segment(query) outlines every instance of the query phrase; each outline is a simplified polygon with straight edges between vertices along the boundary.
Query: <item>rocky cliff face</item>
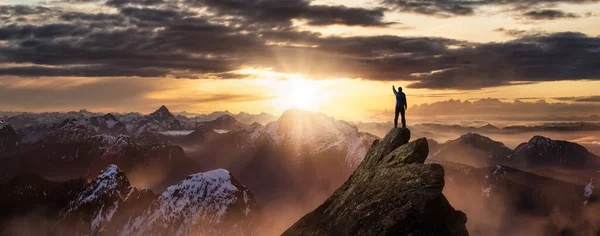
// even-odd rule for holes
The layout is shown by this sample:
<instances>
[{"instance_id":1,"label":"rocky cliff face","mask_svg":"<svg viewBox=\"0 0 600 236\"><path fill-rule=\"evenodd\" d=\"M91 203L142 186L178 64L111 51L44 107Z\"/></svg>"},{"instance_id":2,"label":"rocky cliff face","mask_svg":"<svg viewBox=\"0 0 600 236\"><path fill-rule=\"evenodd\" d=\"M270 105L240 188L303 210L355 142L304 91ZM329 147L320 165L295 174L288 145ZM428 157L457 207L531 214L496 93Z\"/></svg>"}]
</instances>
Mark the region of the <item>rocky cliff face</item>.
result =
<instances>
[{"instance_id":1,"label":"rocky cliff face","mask_svg":"<svg viewBox=\"0 0 600 236\"><path fill-rule=\"evenodd\" d=\"M444 169L439 164L423 164L428 154L428 145L426 139L419 139L409 143L410 133L408 129L393 128L381 141L375 141L369 150L365 158L350 178L321 205L316 209L303 217L284 233L285 236L298 235L468 235L465 225L467 219L465 214L453 208L442 193L444 185Z\"/></svg>"},{"instance_id":2,"label":"rocky cliff face","mask_svg":"<svg viewBox=\"0 0 600 236\"><path fill-rule=\"evenodd\" d=\"M20 137L12 127L12 126L2 120L0 120L0 155L1 157L3 151L8 150L14 148L18 146L20 142Z\"/></svg>"}]
</instances>

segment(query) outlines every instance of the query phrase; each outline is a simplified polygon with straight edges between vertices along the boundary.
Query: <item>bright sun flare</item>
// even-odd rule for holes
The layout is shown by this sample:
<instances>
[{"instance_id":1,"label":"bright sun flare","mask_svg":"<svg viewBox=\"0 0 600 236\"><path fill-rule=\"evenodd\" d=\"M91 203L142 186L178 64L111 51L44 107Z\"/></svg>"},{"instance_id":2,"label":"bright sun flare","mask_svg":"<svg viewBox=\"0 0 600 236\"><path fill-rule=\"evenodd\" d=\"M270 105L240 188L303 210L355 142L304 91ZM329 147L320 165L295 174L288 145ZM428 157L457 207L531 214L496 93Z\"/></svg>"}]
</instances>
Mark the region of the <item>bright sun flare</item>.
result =
<instances>
[{"instance_id":1,"label":"bright sun flare","mask_svg":"<svg viewBox=\"0 0 600 236\"><path fill-rule=\"evenodd\" d=\"M317 111L321 105L325 104L332 96L332 91L327 91L327 88L333 81L314 80L307 78L300 74L293 74L273 72L271 69L253 68L246 68L238 71L237 73L251 77L260 78L259 83L275 91L276 99L273 100L274 104L273 105L282 111L294 108Z\"/></svg>"},{"instance_id":2,"label":"bright sun flare","mask_svg":"<svg viewBox=\"0 0 600 236\"><path fill-rule=\"evenodd\" d=\"M280 109L284 109L296 108L308 110L315 110L322 103L324 98L320 98L319 88L315 82L307 79L289 79L291 80L281 81L283 84L283 88L278 91L279 94L278 105Z\"/></svg>"}]
</instances>

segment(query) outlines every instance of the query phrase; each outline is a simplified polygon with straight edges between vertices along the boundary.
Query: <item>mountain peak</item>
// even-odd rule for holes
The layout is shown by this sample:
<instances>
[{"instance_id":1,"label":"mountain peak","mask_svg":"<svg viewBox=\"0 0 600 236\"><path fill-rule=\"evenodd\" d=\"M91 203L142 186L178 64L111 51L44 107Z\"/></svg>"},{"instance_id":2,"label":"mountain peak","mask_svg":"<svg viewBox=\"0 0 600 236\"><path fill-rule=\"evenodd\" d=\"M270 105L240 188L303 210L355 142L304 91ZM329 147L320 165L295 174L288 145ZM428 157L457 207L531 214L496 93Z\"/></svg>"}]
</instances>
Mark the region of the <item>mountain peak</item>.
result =
<instances>
[{"instance_id":1,"label":"mountain peak","mask_svg":"<svg viewBox=\"0 0 600 236\"><path fill-rule=\"evenodd\" d=\"M165 105L162 105L159 109L149 115L151 117L157 120L166 120L172 118L174 118L174 116Z\"/></svg>"},{"instance_id":2,"label":"mountain peak","mask_svg":"<svg viewBox=\"0 0 600 236\"><path fill-rule=\"evenodd\" d=\"M488 129L495 130L499 129L499 128L495 126L490 123L489 123L485 125L480 127L480 129Z\"/></svg>"},{"instance_id":3,"label":"mountain peak","mask_svg":"<svg viewBox=\"0 0 600 236\"><path fill-rule=\"evenodd\" d=\"M252 230L252 222L258 211L258 206L249 190L234 179L228 171L223 169L219 169L191 175L177 184L169 187L153 203L151 208L140 217L126 227L124 234L149 235L181 235L185 232L191 235L231 235Z\"/></svg>"},{"instance_id":4,"label":"mountain peak","mask_svg":"<svg viewBox=\"0 0 600 236\"><path fill-rule=\"evenodd\" d=\"M553 140L540 135L537 135L533 137L528 141L528 143L537 144L550 144Z\"/></svg>"},{"instance_id":5,"label":"mountain peak","mask_svg":"<svg viewBox=\"0 0 600 236\"><path fill-rule=\"evenodd\" d=\"M479 133L468 132L460 137L458 140L467 143L473 143L477 142L486 143L500 143L493 140L488 137L478 134Z\"/></svg>"},{"instance_id":6,"label":"mountain peak","mask_svg":"<svg viewBox=\"0 0 600 236\"><path fill-rule=\"evenodd\" d=\"M117 165L112 164L107 167L107 168L102 171L101 171L100 175L97 176L97 179L116 178L118 174L123 173Z\"/></svg>"},{"instance_id":7,"label":"mountain peak","mask_svg":"<svg viewBox=\"0 0 600 236\"><path fill-rule=\"evenodd\" d=\"M564 140L554 140L538 135L536 135L530 139L527 143L523 143L517 146L514 151L509 157L512 161L516 162L523 168L537 168L541 166L551 166L571 168L581 169L582 168L594 168L600 165L598 157L591 153L584 147L576 143L569 142Z\"/></svg>"},{"instance_id":8,"label":"mountain peak","mask_svg":"<svg viewBox=\"0 0 600 236\"><path fill-rule=\"evenodd\" d=\"M408 143L409 129L393 128L382 141L375 141L369 150L364 160L348 180L339 188L322 204L317 208L303 217L285 232L283 236L304 235L327 235L333 232L342 235L468 235L465 225L467 215L454 209L442 193L444 185L444 171L441 165L435 164L422 164L428 154L427 142L424 138Z\"/></svg>"}]
</instances>

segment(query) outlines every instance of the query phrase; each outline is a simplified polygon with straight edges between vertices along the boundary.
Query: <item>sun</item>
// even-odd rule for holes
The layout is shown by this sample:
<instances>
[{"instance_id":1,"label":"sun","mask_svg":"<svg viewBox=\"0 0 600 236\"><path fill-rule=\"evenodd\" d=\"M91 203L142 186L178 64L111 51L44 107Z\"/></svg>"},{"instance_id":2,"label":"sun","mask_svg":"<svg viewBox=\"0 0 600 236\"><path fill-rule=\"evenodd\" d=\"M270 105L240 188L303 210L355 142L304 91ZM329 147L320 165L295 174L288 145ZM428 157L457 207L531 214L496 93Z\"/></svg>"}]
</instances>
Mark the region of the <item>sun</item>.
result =
<instances>
[{"instance_id":1,"label":"sun","mask_svg":"<svg viewBox=\"0 0 600 236\"><path fill-rule=\"evenodd\" d=\"M277 105L279 109L284 110L295 108L307 110L317 110L320 104L322 104L326 98L325 91L324 92L317 82L309 79L286 79L288 80L278 81L278 83L281 83L277 92L278 94Z\"/></svg>"}]
</instances>

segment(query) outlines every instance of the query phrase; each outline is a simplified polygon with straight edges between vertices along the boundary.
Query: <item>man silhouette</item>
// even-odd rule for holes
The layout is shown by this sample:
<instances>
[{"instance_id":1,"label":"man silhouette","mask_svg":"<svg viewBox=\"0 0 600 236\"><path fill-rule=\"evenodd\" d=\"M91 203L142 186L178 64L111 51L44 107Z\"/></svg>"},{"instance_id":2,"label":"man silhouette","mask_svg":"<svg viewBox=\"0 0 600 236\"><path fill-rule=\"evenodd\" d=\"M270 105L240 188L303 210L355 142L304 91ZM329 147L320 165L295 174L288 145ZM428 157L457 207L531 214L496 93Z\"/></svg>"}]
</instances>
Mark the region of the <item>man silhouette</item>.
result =
<instances>
[{"instance_id":1,"label":"man silhouette","mask_svg":"<svg viewBox=\"0 0 600 236\"><path fill-rule=\"evenodd\" d=\"M402 128L406 128L405 112L407 108L407 103L406 96L402 91L402 87L399 87L397 92L395 87L393 85L393 91L396 97L396 103L395 112L394 125L395 129L398 125L398 116L400 112L401 116Z\"/></svg>"}]
</instances>

